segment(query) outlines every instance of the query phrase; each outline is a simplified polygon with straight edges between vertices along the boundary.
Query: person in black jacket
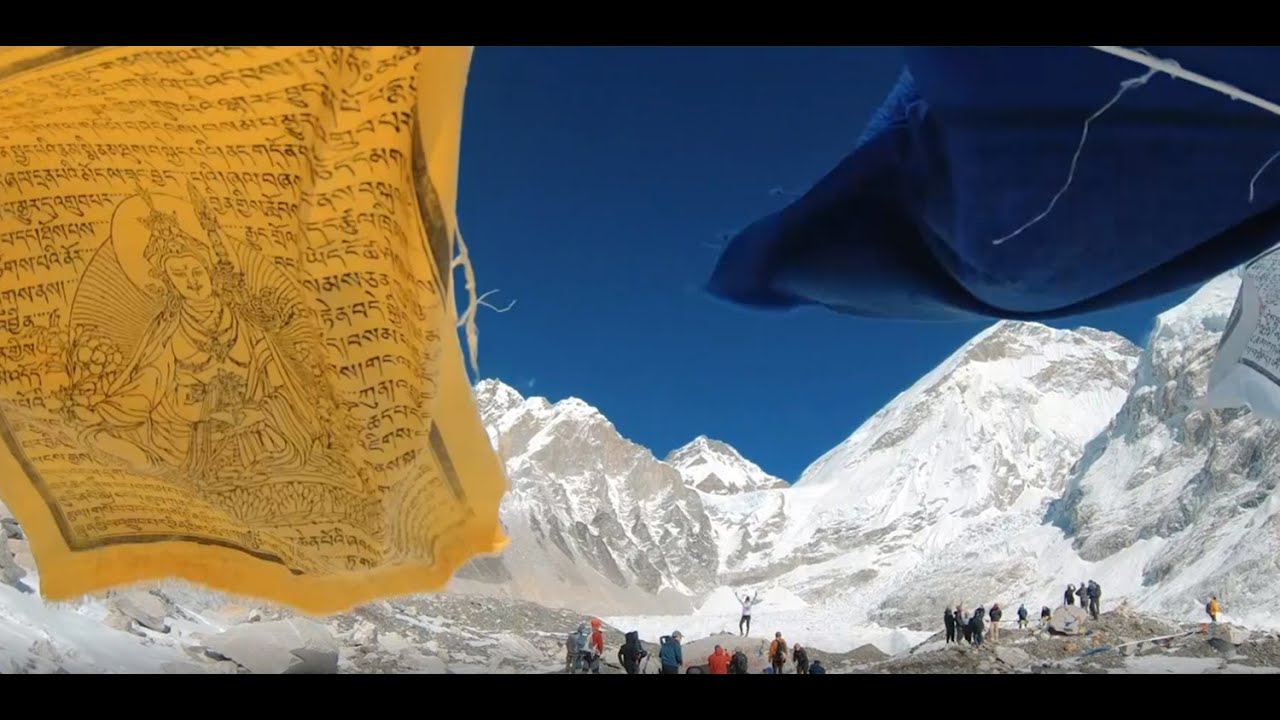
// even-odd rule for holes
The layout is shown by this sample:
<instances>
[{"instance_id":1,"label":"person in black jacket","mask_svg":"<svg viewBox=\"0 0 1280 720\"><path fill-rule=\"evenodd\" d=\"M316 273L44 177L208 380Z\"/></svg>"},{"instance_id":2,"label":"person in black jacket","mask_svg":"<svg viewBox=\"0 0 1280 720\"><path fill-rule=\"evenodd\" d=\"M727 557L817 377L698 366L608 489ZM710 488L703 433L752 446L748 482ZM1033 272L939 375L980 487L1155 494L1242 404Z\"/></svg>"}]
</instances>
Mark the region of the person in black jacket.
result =
<instances>
[{"instance_id":1,"label":"person in black jacket","mask_svg":"<svg viewBox=\"0 0 1280 720\"><path fill-rule=\"evenodd\" d=\"M649 654L643 648L636 630L626 633L623 645L619 648L617 658L627 674L638 674L641 660Z\"/></svg>"},{"instance_id":2,"label":"person in black jacket","mask_svg":"<svg viewBox=\"0 0 1280 720\"><path fill-rule=\"evenodd\" d=\"M1040 627L1043 627L1049 623L1051 619L1051 609L1047 606L1043 606L1041 611L1040 618Z\"/></svg>"},{"instance_id":3,"label":"person in black jacket","mask_svg":"<svg viewBox=\"0 0 1280 720\"><path fill-rule=\"evenodd\" d=\"M975 611L971 619L973 643L974 647L978 647L982 644L984 629L984 619L985 611L983 607L979 606Z\"/></svg>"},{"instance_id":4,"label":"person in black jacket","mask_svg":"<svg viewBox=\"0 0 1280 720\"><path fill-rule=\"evenodd\" d=\"M1092 580L1089 580L1086 590L1088 601L1088 609L1091 615L1094 620L1098 619L1100 611L1100 602L1101 590L1100 585Z\"/></svg>"},{"instance_id":5,"label":"person in black jacket","mask_svg":"<svg viewBox=\"0 0 1280 720\"><path fill-rule=\"evenodd\" d=\"M808 673L809 674L826 674L826 670L821 664L819 660L814 659Z\"/></svg>"},{"instance_id":6,"label":"person in black jacket","mask_svg":"<svg viewBox=\"0 0 1280 720\"><path fill-rule=\"evenodd\" d=\"M1070 606L1074 605L1076 589L1074 585L1069 583L1064 594L1064 601L1066 605Z\"/></svg>"},{"instance_id":7,"label":"person in black jacket","mask_svg":"<svg viewBox=\"0 0 1280 720\"><path fill-rule=\"evenodd\" d=\"M956 620L950 607L944 610L943 620L945 628L946 636L945 643L951 643L956 641Z\"/></svg>"},{"instance_id":8,"label":"person in black jacket","mask_svg":"<svg viewBox=\"0 0 1280 720\"><path fill-rule=\"evenodd\" d=\"M798 642L792 649L792 659L795 666L796 674L808 674L810 670L810 662L806 652Z\"/></svg>"}]
</instances>

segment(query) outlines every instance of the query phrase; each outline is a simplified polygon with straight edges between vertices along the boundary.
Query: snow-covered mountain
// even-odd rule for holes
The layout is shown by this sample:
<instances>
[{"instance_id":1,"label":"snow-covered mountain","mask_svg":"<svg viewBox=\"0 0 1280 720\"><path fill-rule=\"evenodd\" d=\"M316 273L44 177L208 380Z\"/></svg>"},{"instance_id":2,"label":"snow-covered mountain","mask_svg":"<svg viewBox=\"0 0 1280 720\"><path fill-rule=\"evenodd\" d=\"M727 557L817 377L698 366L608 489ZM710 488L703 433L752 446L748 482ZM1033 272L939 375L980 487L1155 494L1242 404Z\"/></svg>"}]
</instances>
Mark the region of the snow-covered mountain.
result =
<instances>
[{"instance_id":1,"label":"snow-covered mountain","mask_svg":"<svg viewBox=\"0 0 1280 720\"><path fill-rule=\"evenodd\" d=\"M1280 591L1280 496L1275 491L1280 472L1274 460L1280 452L1280 426L1243 410L1213 411L1203 408L1208 372L1229 317L1240 282L1238 272L1215 279L1182 304L1159 316L1138 368L1137 381L1111 427L1093 442L1070 480L1064 500L1056 505L1050 519L1065 528L1082 560L1115 566L1117 587L1145 611L1177 617L1202 617L1202 606L1214 592L1234 619L1272 626L1280 619L1274 600Z\"/></svg>"},{"instance_id":2,"label":"snow-covered mountain","mask_svg":"<svg viewBox=\"0 0 1280 720\"><path fill-rule=\"evenodd\" d=\"M774 538L786 520L782 512L784 492L789 486L786 482L770 475L725 443L700 436L687 445L670 453L665 461L680 471L688 485L698 490L712 523L718 549L719 572L722 579L736 581L758 581L764 578L734 572L734 568L742 564L744 560L769 552Z\"/></svg>"},{"instance_id":3,"label":"snow-covered mountain","mask_svg":"<svg viewBox=\"0 0 1280 720\"><path fill-rule=\"evenodd\" d=\"M737 450L725 443L704 436L700 436L688 444L670 453L664 461L681 473L687 484L703 493L718 495L732 495L755 490L787 488L787 482L768 474L755 464L743 457Z\"/></svg>"},{"instance_id":4,"label":"snow-covered mountain","mask_svg":"<svg viewBox=\"0 0 1280 720\"><path fill-rule=\"evenodd\" d=\"M1067 332L1032 323L1000 322L983 331L809 467L776 505L766 501L757 513L757 536L773 535L768 545L730 565L737 576L773 577L809 601L841 607L852 622L874 622L891 627L931 622L944 606L961 602L972 605L1039 582L1044 571L1039 548L1010 544L1020 532L1042 526L1046 504L1060 495L1087 442L1105 429L1132 387L1139 350L1122 337L1086 328Z\"/></svg>"},{"instance_id":5,"label":"snow-covered mountain","mask_svg":"<svg viewBox=\"0 0 1280 720\"><path fill-rule=\"evenodd\" d=\"M688 610L702 594L715 587L719 567L715 532L698 491L688 487L680 472L655 458L649 450L625 439L599 411L575 397L552 404L543 398L526 398L500 381L486 380L476 386L478 407L492 443L504 462L512 486L501 504L501 520L512 541L500 556L474 561L459 573L455 586L475 591L486 588L553 606L632 611L642 607L658 611Z\"/></svg>"},{"instance_id":6,"label":"snow-covered mountain","mask_svg":"<svg viewBox=\"0 0 1280 720\"><path fill-rule=\"evenodd\" d=\"M1033 323L999 322L984 330L811 465L793 487L771 476L725 444L701 436L660 462L647 450L628 441L597 411L578 400L526 399L502 383L487 381L477 388L483 417L514 484L501 512L514 541L501 558L471 564L466 577L500 582L509 594L558 605L602 607L632 616L649 611L673 620L724 588L779 587L803 599L812 615L889 628L928 628L945 604L1056 605L1066 583L1098 578L1109 599L1125 598L1147 613L1177 617L1195 616L1209 593L1216 593L1237 619L1267 625L1278 619L1266 602L1280 587L1280 500L1274 491L1279 474L1265 463L1280 447L1280 427L1241 411L1213 412L1200 407L1209 365L1234 299L1239 276L1228 274L1158 318L1147 347L1141 351L1120 336L1087 328L1061 331Z\"/></svg>"}]
</instances>

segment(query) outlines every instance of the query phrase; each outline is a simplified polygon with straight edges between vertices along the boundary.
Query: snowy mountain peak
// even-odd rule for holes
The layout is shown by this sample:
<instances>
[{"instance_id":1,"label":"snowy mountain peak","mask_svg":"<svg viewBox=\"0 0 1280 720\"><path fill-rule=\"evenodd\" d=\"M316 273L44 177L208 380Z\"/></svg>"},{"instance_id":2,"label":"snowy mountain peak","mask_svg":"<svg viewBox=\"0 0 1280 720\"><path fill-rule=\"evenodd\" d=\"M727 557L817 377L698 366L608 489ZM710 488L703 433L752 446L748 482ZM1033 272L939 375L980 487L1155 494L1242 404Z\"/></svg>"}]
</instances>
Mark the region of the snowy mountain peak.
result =
<instances>
[{"instance_id":1,"label":"snowy mountain peak","mask_svg":"<svg viewBox=\"0 0 1280 720\"><path fill-rule=\"evenodd\" d=\"M766 528L776 527L771 543L727 559L728 570L741 577L779 578L808 601L829 600L879 623L930 615L948 602L989 595L1001 574L1020 575L1028 560L1013 548L994 550L990 544L1023 526L1039 526L1047 502L1061 493L1086 444L1109 425L1133 385L1139 350L1120 336L1093 330L1061 330L1034 323L1000 322L986 328L864 423L848 439L818 459L786 493L785 502L754 510L753 544ZM954 574L974 553L1008 559L1015 567L981 577L991 588L967 588L969 581Z\"/></svg>"},{"instance_id":2,"label":"snowy mountain peak","mask_svg":"<svg viewBox=\"0 0 1280 720\"><path fill-rule=\"evenodd\" d=\"M664 462L679 470L687 485L705 493L723 495L767 489L778 489L787 487L787 483L766 473L758 466L745 458L733 447L723 442L702 435L668 455Z\"/></svg>"},{"instance_id":3,"label":"snowy mountain peak","mask_svg":"<svg viewBox=\"0 0 1280 720\"><path fill-rule=\"evenodd\" d=\"M692 596L713 584L718 561L713 528L697 492L687 487L679 471L657 460L651 451L626 439L598 409L575 397L552 403L541 397L526 398L498 380L477 383L475 393L483 422L511 482L502 502L499 516L512 541L500 557L474 562L458 575L464 580L500 585L507 591L548 604L599 607L633 607L644 602L667 608L687 606Z\"/></svg>"},{"instance_id":4,"label":"snowy mountain peak","mask_svg":"<svg viewBox=\"0 0 1280 720\"><path fill-rule=\"evenodd\" d=\"M515 389L496 379L485 379L476 384L474 390L477 406L480 412L482 420L486 425L491 421L524 404L525 398Z\"/></svg>"}]
</instances>

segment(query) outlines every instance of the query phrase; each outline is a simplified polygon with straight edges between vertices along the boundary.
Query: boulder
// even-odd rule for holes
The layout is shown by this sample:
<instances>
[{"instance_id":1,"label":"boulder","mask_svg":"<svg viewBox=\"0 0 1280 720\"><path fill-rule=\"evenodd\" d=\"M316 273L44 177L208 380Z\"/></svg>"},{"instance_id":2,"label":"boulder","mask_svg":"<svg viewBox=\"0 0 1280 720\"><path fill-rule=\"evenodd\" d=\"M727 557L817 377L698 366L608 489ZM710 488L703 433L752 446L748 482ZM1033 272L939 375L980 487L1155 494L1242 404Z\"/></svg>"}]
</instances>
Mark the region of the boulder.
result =
<instances>
[{"instance_id":1,"label":"boulder","mask_svg":"<svg viewBox=\"0 0 1280 720\"><path fill-rule=\"evenodd\" d=\"M27 571L16 562L14 556L5 548L0 548L0 583L15 586L27 575Z\"/></svg>"},{"instance_id":2,"label":"boulder","mask_svg":"<svg viewBox=\"0 0 1280 720\"><path fill-rule=\"evenodd\" d=\"M1227 655L1234 655L1236 646L1231 643L1227 640L1221 637L1210 637L1208 643L1215 651Z\"/></svg>"},{"instance_id":3,"label":"boulder","mask_svg":"<svg viewBox=\"0 0 1280 720\"><path fill-rule=\"evenodd\" d=\"M104 620L104 624L114 629L135 634L141 634L135 627L133 619L123 613L113 606L108 611Z\"/></svg>"},{"instance_id":4,"label":"boulder","mask_svg":"<svg viewBox=\"0 0 1280 720\"><path fill-rule=\"evenodd\" d=\"M137 590L115 592L113 600L115 608L121 613L144 627L166 634L170 629L166 619L170 611L167 602L153 593Z\"/></svg>"},{"instance_id":5,"label":"boulder","mask_svg":"<svg viewBox=\"0 0 1280 720\"><path fill-rule=\"evenodd\" d=\"M29 541L25 539L15 539L11 538L6 540L7 546L18 566L28 571L32 571L36 569L36 564L30 549Z\"/></svg>"},{"instance_id":6,"label":"boulder","mask_svg":"<svg viewBox=\"0 0 1280 720\"><path fill-rule=\"evenodd\" d=\"M1089 619L1087 611L1077 606L1062 605L1053 611L1049 624L1050 632L1057 635L1079 635L1083 633Z\"/></svg>"},{"instance_id":7,"label":"boulder","mask_svg":"<svg viewBox=\"0 0 1280 720\"><path fill-rule=\"evenodd\" d=\"M1249 639L1249 631L1240 627L1225 623L1214 623L1209 625L1209 635L1211 640L1218 639L1227 644L1234 646L1238 646L1243 644Z\"/></svg>"},{"instance_id":8,"label":"boulder","mask_svg":"<svg viewBox=\"0 0 1280 720\"><path fill-rule=\"evenodd\" d=\"M1019 648L1004 646L998 646L995 651L996 658L1001 662L1010 667L1016 669L1023 669L1029 667L1032 663L1032 658L1027 652Z\"/></svg>"},{"instance_id":9,"label":"boulder","mask_svg":"<svg viewBox=\"0 0 1280 720\"><path fill-rule=\"evenodd\" d=\"M407 672L419 674L445 674L449 671L445 662L437 657L424 655L414 649L408 649L401 652L397 664Z\"/></svg>"},{"instance_id":10,"label":"boulder","mask_svg":"<svg viewBox=\"0 0 1280 720\"><path fill-rule=\"evenodd\" d=\"M360 620L351 631L349 635L350 644L357 646L361 646L373 644L377 637L377 631L375 626L371 623L364 620Z\"/></svg>"},{"instance_id":11,"label":"boulder","mask_svg":"<svg viewBox=\"0 0 1280 720\"><path fill-rule=\"evenodd\" d=\"M377 635L376 644L381 647L384 651L394 654L398 654L407 649L412 649L412 643L401 635L394 632L385 632Z\"/></svg>"},{"instance_id":12,"label":"boulder","mask_svg":"<svg viewBox=\"0 0 1280 720\"><path fill-rule=\"evenodd\" d=\"M206 644L209 650L257 674L330 674L338 672L338 644L326 627L316 622L301 618L290 618L285 620L257 622L233 627L217 635L208 638Z\"/></svg>"},{"instance_id":13,"label":"boulder","mask_svg":"<svg viewBox=\"0 0 1280 720\"><path fill-rule=\"evenodd\" d=\"M5 538L11 539L24 540L25 536L17 520L11 517L0 518L0 530Z\"/></svg>"}]
</instances>

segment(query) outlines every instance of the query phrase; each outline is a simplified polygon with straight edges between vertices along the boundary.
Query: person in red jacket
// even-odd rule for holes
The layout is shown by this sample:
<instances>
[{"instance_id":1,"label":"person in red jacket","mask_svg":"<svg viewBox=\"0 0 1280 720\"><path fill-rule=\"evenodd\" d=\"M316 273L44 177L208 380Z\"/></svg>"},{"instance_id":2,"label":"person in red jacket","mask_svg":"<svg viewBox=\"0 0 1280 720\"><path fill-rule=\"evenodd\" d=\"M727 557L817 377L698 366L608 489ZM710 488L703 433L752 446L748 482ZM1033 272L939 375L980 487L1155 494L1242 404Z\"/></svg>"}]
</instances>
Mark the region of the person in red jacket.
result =
<instances>
[{"instance_id":1,"label":"person in red jacket","mask_svg":"<svg viewBox=\"0 0 1280 720\"><path fill-rule=\"evenodd\" d=\"M592 630L591 631L590 646L597 655L603 655L604 649L604 636L601 627L601 620L597 618L592 618L590 622Z\"/></svg>"},{"instance_id":2,"label":"person in red jacket","mask_svg":"<svg viewBox=\"0 0 1280 720\"><path fill-rule=\"evenodd\" d=\"M709 674L728 674L728 669L730 660L730 656L720 645L716 645L713 652L708 658Z\"/></svg>"},{"instance_id":3,"label":"person in red jacket","mask_svg":"<svg viewBox=\"0 0 1280 720\"><path fill-rule=\"evenodd\" d=\"M604 636L601 627L601 623L600 619L592 617L590 621L591 628L591 632L588 644L588 652L589 658L588 665L591 672L598 674L600 671L600 661L604 651Z\"/></svg>"}]
</instances>

